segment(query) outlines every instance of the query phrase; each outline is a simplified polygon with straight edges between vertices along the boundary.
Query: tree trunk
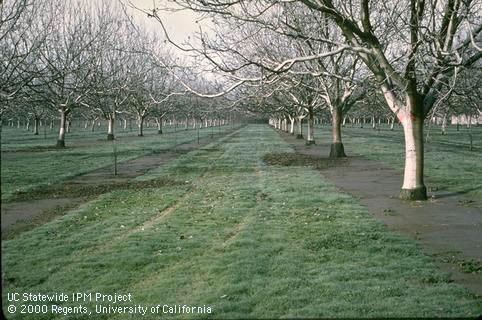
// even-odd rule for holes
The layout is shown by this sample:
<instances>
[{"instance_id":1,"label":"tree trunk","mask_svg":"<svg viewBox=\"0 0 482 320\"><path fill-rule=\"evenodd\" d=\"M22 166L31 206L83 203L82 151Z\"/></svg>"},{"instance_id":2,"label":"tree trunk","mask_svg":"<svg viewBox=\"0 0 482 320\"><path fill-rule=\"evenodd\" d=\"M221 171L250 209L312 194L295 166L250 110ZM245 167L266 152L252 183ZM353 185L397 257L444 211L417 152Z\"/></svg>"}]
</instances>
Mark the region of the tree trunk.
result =
<instances>
[{"instance_id":1,"label":"tree trunk","mask_svg":"<svg viewBox=\"0 0 482 320\"><path fill-rule=\"evenodd\" d=\"M158 134L162 134L163 132L163 118L164 117L160 116L157 118L158 130Z\"/></svg>"},{"instance_id":2,"label":"tree trunk","mask_svg":"<svg viewBox=\"0 0 482 320\"><path fill-rule=\"evenodd\" d=\"M446 135L446 131L447 117L447 113L444 113L442 120L441 129L441 133L442 135Z\"/></svg>"},{"instance_id":3,"label":"tree trunk","mask_svg":"<svg viewBox=\"0 0 482 320\"><path fill-rule=\"evenodd\" d=\"M58 138L56 147L57 146L59 148L63 148L65 147L65 143L66 123L66 118L67 114L66 111L62 110L60 112L60 126Z\"/></svg>"},{"instance_id":4,"label":"tree trunk","mask_svg":"<svg viewBox=\"0 0 482 320\"><path fill-rule=\"evenodd\" d=\"M37 117L35 117L34 120L34 135L39 135L39 129L40 119Z\"/></svg>"},{"instance_id":5,"label":"tree trunk","mask_svg":"<svg viewBox=\"0 0 482 320\"><path fill-rule=\"evenodd\" d=\"M26 130L29 131L30 129L30 118L27 118L26 126Z\"/></svg>"},{"instance_id":6,"label":"tree trunk","mask_svg":"<svg viewBox=\"0 0 482 320\"><path fill-rule=\"evenodd\" d=\"M290 134L294 135L295 117L294 119L294 117L290 117Z\"/></svg>"},{"instance_id":7,"label":"tree trunk","mask_svg":"<svg viewBox=\"0 0 482 320\"><path fill-rule=\"evenodd\" d=\"M110 115L108 119L108 127L107 140L110 141L114 140L114 132L115 120L114 116Z\"/></svg>"},{"instance_id":8,"label":"tree trunk","mask_svg":"<svg viewBox=\"0 0 482 320\"><path fill-rule=\"evenodd\" d=\"M329 158L337 158L346 157L344 150L344 146L342 142L341 133L341 125L342 115L340 110L336 106L332 112L332 141Z\"/></svg>"},{"instance_id":9,"label":"tree trunk","mask_svg":"<svg viewBox=\"0 0 482 320\"><path fill-rule=\"evenodd\" d=\"M144 118L143 116L139 115L138 116L138 136L141 136L142 138L143 134Z\"/></svg>"},{"instance_id":10,"label":"tree trunk","mask_svg":"<svg viewBox=\"0 0 482 320\"><path fill-rule=\"evenodd\" d=\"M92 120L91 123L91 132L94 132L95 130L95 120Z\"/></svg>"},{"instance_id":11,"label":"tree trunk","mask_svg":"<svg viewBox=\"0 0 482 320\"><path fill-rule=\"evenodd\" d=\"M422 116L413 114L413 112L408 115L404 115L401 120L404 131L405 143L405 164L403 184L400 194L400 198L406 200L426 200L427 198L426 188L423 180L424 158L423 131L424 120Z\"/></svg>"},{"instance_id":12,"label":"tree trunk","mask_svg":"<svg viewBox=\"0 0 482 320\"><path fill-rule=\"evenodd\" d=\"M313 112L311 109L309 113L308 124L308 135L306 145L310 145L315 144L314 133L314 121Z\"/></svg>"},{"instance_id":13,"label":"tree trunk","mask_svg":"<svg viewBox=\"0 0 482 320\"><path fill-rule=\"evenodd\" d=\"M71 120L67 120L66 125L66 132L69 133L70 133L71 129Z\"/></svg>"},{"instance_id":14,"label":"tree trunk","mask_svg":"<svg viewBox=\"0 0 482 320\"><path fill-rule=\"evenodd\" d=\"M394 129L395 117L392 117L391 120L390 126L390 130L393 131Z\"/></svg>"},{"instance_id":15,"label":"tree trunk","mask_svg":"<svg viewBox=\"0 0 482 320\"><path fill-rule=\"evenodd\" d=\"M303 139L303 119L302 117L298 117L297 121L298 125L298 132L296 138L299 139Z\"/></svg>"}]
</instances>

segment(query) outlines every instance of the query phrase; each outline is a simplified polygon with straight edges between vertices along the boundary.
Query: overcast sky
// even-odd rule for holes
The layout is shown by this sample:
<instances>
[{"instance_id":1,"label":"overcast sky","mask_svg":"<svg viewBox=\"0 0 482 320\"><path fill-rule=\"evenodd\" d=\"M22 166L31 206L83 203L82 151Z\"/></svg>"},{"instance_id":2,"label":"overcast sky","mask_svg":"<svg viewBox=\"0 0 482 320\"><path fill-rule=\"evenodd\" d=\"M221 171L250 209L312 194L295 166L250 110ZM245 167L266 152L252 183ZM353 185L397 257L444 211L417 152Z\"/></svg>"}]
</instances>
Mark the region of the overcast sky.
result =
<instances>
[{"instance_id":1,"label":"overcast sky","mask_svg":"<svg viewBox=\"0 0 482 320\"><path fill-rule=\"evenodd\" d=\"M193 43L194 34L199 31L200 24L203 29L203 33L207 32L208 35L212 33L206 20L200 20L200 15L188 10L183 10L174 12L167 10L165 11L160 11L159 14L168 33L170 38L178 44L189 42ZM206 71L212 68L211 64L206 61L200 63L189 58L192 53L187 53L180 50L171 45L170 48L176 54L183 58L185 63L189 64L193 63L200 70L204 70L203 74L206 79L213 79L217 77L213 74ZM132 12L137 19L139 23L145 24L149 29L159 33L162 39L164 35L162 28L157 20L152 18L148 18L146 14L138 10L130 8L128 12ZM140 9L152 9L154 5L158 8L166 8L167 5L174 6L165 0L111 0L114 1L121 1L126 4L129 2ZM194 42L194 47L199 47L200 43Z\"/></svg>"},{"instance_id":2,"label":"overcast sky","mask_svg":"<svg viewBox=\"0 0 482 320\"><path fill-rule=\"evenodd\" d=\"M159 14L161 17L170 37L176 42L180 43L188 41L188 37L192 37L195 32L199 30L199 25L195 23L199 18L199 16L190 10L182 10L184 11L173 12L163 11ZM121 0L125 3L130 2L140 9L151 9L155 6L159 8L166 8L168 4L171 8L174 5L164 0ZM160 24L154 19L148 18L146 14L142 13L137 10L131 9L131 11L137 18L141 22L147 25L150 29L159 32L162 36L162 30ZM205 25L205 22L200 23Z\"/></svg>"}]
</instances>

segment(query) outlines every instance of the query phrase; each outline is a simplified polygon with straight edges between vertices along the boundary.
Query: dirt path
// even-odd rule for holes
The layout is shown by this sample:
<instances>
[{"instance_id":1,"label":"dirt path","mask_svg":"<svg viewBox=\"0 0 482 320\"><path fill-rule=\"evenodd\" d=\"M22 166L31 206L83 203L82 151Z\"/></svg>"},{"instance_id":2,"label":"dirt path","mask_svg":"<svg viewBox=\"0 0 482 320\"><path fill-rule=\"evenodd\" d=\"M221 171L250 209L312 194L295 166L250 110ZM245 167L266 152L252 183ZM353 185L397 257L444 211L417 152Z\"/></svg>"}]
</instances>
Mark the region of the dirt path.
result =
<instances>
[{"instance_id":1,"label":"dirt path","mask_svg":"<svg viewBox=\"0 0 482 320\"><path fill-rule=\"evenodd\" d=\"M416 239L426 254L433 256L436 263L444 271L449 272L452 280L464 286L477 295L482 296L482 277L479 263L482 259L482 203L478 202L469 202L470 206L463 206L468 202L462 195L444 192L433 192L429 194L431 200L412 202L401 201L397 198L403 178L402 172L394 170L379 162L373 161L351 153L349 146L345 146L349 159L338 164L321 170L322 175L343 190L359 198L361 203L376 217L384 223L389 229ZM323 158L329 156L330 144L321 144L306 146L304 141L280 131L281 136L300 154Z\"/></svg>"},{"instance_id":2,"label":"dirt path","mask_svg":"<svg viewBox=\"0 0 482 320\"><path fill-rule=\"evenodd\" d=\"M195 141L179 144L167 150L161 150L161 152L144 155L134 159L127 161L118 164L117 169L118 174L114 176L112 166L107 166L67 180L62 185L66 188L79 185L86 186L96 186L100 184L114 184L129 181L143 174L149 170L158 167L171 161L177 158L181 155L202 147L232 132L231 129L220 134L216 133L213 137L209 136L200 139L198 143ZM7 203L1 205L1 228L2 234L16 228L23 228L22 223L32 221L39 218L43 215L47 217L51 215L52 210L70 209L88 200L88 198L81 197L71 198L61 197L63 198L50 198Z\"/></svg>"}]
</instances>

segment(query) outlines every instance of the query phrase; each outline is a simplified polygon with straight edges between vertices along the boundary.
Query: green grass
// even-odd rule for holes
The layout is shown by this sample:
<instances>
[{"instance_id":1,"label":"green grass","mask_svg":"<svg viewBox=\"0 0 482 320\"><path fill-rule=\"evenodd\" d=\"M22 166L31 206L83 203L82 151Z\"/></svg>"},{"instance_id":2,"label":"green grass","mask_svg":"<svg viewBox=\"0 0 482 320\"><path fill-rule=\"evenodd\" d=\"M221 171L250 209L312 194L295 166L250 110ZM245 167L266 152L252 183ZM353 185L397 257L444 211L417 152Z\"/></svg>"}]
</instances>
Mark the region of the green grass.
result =
<instances>
[{"instance_id":1,"label":"green grass","mask_svg":"<svg viewBox=\"0 0 482 320\"><path fill-rule=\"evenodd\" d=\"M409 317L476 316L482 308L482 301L448 280L447 276L436 269L430 257L422 254L414 242L388 231L378 222L353 198L340 192L309 167L268 165L261 160L266 153L294 151L268 126L251 125L214 143L185 155L166 165L152 170L136 180L145 181L162 177L181 181L172 185L139 190L117 190L106 194L57 219L2 243L3 309L7 306L6 296L7 292L76 292L131 293L133 301L122 305L171 305L210 306L213 311L209 318ZM14 314L13 319L52 319L52 314L31 316ZM127 315L110 315L92 316L99 319L131 319ZM176 314L176 318L207 318L189 314ZM148 314L144 319L159 319L159 315ZM93 310L95 302L84 304Z\"/></svg>"},{"instance_id":2,"label":"green grass","mask_svg":"<svg viewBox=\"0 0 482 320\"><path fill-rule=\"evenodd\" d=\"M432 189L463 193L475 198L482 199L482 127L474 127L470 129L461 126L458 132L455 126L447 128L447 135L441 136L439 127L432 127L429 142L425 144L425 173L427 188ZM392 132L385 127L379 132L368 125L363 128L352 127L348 125L342 129L343 141L348 154L358 154L368 158L382 162L393 168L403 172L404 160L404 148L403 131L401 127L396 125ZM315 135L318 143L331 142L330 126L316 127ZM469 151L469 133L472 133L473 145L473 151Z\"/></svg>"},{"instance_id":3,"label":"green grass","mask_svg":"<svg viewBox=\"0 0 482 320\"><path fill-rule=\"evenodd\" d=\"M48 148L56 143L56 134L50 133L46 140L43 135L35 136L30 132L7 127L3 127L1 139L2 144L1 175L2 201L9 201L15 198L15 193L26 192L39 187L55 184L71 177L113 164L113 143L106 141L106 131L86 131L80 128L74 128L72 133L66 136L67 149ZM148 153L157 152L171 148L177 144L197 140L197 130L179 131L173 133L172 127L164 130L166 134L158 135L156 130L151 128L145 131L145 137L137 137L137 132L118 131L116 144L119 163ZM200 138L210 136L213 131L209 128L200 130ZM227 131L231 127L225 126L221 131ZM214 133L218 133L220 129L215 127Z\"/></svg>"}]
</instances>

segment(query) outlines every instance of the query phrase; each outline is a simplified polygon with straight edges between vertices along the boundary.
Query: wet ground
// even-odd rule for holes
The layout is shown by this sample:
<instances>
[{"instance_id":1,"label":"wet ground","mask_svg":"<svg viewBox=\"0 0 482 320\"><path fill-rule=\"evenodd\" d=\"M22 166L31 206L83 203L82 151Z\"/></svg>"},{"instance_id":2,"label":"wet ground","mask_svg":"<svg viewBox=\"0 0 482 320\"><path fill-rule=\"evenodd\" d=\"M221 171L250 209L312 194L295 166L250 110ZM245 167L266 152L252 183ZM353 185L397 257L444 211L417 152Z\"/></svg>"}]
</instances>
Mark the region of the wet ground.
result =
<instances>
[{"instance_id":1,"label":"wet ground","mask_svg":"<svg viewBox=\"0 0 482 320\"><path fill-rule=\"evenodd\" d=\"M482 296L482 276L481 272L482 248L482 204L479 200L468 199L458 193L440 192L429 192L429 200L412 202L399 200L398 196L403 178L402 172L390 168L382 163L367 159L351 153L349 147L345 145L346 152L349 157L335 163L327 158L330 151L330 144L318 144L307 146L304 141L284 132L280 132L281 136L301 155L320 159L320 163L327 163L332 165L317 165L322 175L342 190L358 198L362 204L391 230L410 237L418 242L425 253L432 256L437 264L442 270L450 273L452 280L462 285L477 295ZM430 181L428 177L426 184L430 187Z\"/></svg>"}]
</instances>

